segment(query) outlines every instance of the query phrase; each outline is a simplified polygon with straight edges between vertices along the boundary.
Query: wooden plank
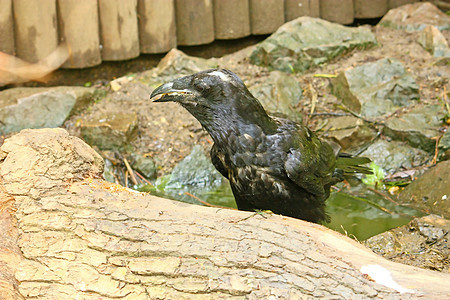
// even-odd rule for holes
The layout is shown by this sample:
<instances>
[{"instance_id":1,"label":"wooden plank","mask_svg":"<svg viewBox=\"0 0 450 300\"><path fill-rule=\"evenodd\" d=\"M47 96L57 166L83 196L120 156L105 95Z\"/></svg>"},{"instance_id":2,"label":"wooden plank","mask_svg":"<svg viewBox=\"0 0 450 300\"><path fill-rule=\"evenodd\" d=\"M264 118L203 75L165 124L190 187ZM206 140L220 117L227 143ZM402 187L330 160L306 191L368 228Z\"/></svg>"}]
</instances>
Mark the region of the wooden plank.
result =
<instances>
[{"instance_id":1,"label":"wooden plank","mask_svg":"<svg viewBox=\"0 0 450 300\"><path fill-rule=\"evenodd\" d=\"M252 34L267 34L271 33L275 31L285 22L284 17L284 0L250 0L250 12L251 28Z\"/></svg>"},{"instance_id":2,"label":"wooden plank","mask_svg":"<svg viewBox=\"0 0 450 300\"><path fill-rule=\"evenodd\" d=\"M179 45L197 45L211 43L214 39L214 33L213 0L176 0L175 4L176 10L176 17L177 39Z\"/></svg>"},{"instance_id":3,"label":"wooden plank","mask_svg":"<svg viewBox=\"0 0 450 300\"><path fill-rule=\"evenodd\" d=\"M102 60L124 60L133 58L139 56L140 53L139 48L138 27L137 22L137 15L136 11L137 7L137 0L130 0L126 1L116 0L99 0L100 29L101 33L102 55Z\"/></svg>"},{"instance_id":4,"label":"wooden plank","mask_svg":"<svg viewBox=\"0 0 450 300\"><path fill-rule=\"evenodd\" d=\"M58 0L59 17L60 35L67 44L71 53L71 55L67 62L62 66L65 68L83 68L97 65L101 63L99 32L98 5L97 0Z\"/></svg>"},{"instance_id":5,"label":"wooden plank","mask_svg":"<svg viewBox=\"0 0 450 300\"><path fill-rule=\"evenodd\" d=\"M14 29L13 25L12 0L0 0L0 51L12 55L16 54L15 53Z\"/></svg>"},{"instance_id":6,"label":"wooden plank","mask_svg":"<svg viewBox=\"0 0 450 300\"><path fill-rule=\"evenodd\" d=\"M320 17L331 22L334 22L342 24L349 24L353 23L354 19L354 13L353 0L320 0Z\"/></svg>"},{"instance_id":7,"label":"wooden plank","mask_svg":"<svg viewBox=\"0 0 450 300\"><path fill-rule=\"evenodd\" d=\"M382 17L388 10L388 0L373 0L369 1L365 0L354 0L354 17L363 19L366 18L375 18Z\"/></svg>"},{"instance_id":8,"label":"wooden plank","mask_svg":"<svg viewBox=\"0 0 450 300\"><path fill-rule=\"evenodd\" d=\"M176 47L177 43L175 15L175 7L174 0L138 0L139 26L139 36L141 52L144 53L161 53L169 51L171 49Z\"/></svg>"},{"instance_id":9,"label":"wooden plank","mask_svg":"<svg viewBox=\"0 0 450 300\"><path fill-rule=\"evenodd\" d=\"M249 5L248 0L214 0L214 20L215 38L220 39L235 39L247 36L251 34L250 28Z\"/></svg>"},{"instance_id":10,"label":"wooden plank","mask_svg":"<svg viewBox=\"0 0 450 300\"><path fill-rule=\"evenodd\" d=\"M290 21L299 17L303 16L320 17L319 4L319 0L285 0L285 20Z\"/></svg>"},{"instance_id":11,"label":"wooden plank","mask_svg":"<svg viewBox=\"0 0 450 300\"><path fill-rule=\"evenodd\" d=\"M388 0L388 9L396 8L397 7L407 4L418 2L418 0Z\"/></svg>"},{"instance_id":12,"label":"wooden plank","mask_svg":"<svg viewBox=\"0 0 450 300\"><path fill-rule=\"evenodd\" d=\"M28 1L29 0L14 0L13 5L15 29L16 56L30 63L35 63L48 56L51 52L55 50L58 44L58 36L56 20L56 4L55 0Z\"/></svg>"}]
</instances>

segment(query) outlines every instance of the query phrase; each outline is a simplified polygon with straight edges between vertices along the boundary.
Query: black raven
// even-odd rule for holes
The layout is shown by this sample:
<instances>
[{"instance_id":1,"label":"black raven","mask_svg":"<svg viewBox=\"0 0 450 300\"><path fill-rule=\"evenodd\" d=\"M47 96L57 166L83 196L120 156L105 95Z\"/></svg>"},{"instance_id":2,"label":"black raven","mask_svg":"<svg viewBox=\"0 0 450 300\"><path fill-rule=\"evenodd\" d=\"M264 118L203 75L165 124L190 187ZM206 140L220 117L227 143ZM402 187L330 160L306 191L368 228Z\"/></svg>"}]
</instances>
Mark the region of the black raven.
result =
<instances>
[{"instance_id":1,"label":"black raven","mask_svg":"<svg viewBox=\"0 0 450 300\"><path fill-rule=\"evenodd\" d=\"M214 69L204 71L165 83L154 90L150 98L155 102L164 102L171 101L179 103L193 115L210 134L214 142L211 151L211 160L219 172L229 180L239 210L269 210L276 213L313 222L328 220L325 210L325 200L329 197L331 185L343 180L344 175L357 172L366 173L369 169L360 165L371 161L366 158L335 155L330 145L322 141L306 127L287 119L269 116L260 103L248 90L240 78L231 71L224 69Z\"/></svg>"}]
</instances>

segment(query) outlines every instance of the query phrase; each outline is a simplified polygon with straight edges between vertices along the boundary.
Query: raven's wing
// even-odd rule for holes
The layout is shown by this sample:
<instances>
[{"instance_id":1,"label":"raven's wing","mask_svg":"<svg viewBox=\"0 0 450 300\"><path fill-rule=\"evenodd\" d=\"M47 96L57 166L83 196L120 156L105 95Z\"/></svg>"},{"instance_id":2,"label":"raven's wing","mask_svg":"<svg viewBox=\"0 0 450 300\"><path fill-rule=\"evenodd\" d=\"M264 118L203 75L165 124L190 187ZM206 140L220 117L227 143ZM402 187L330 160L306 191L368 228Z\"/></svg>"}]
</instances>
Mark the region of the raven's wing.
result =
<instances>
[{"instance_id":1,"label":"raven's wing","mask_svg":"<svg viewBox=\"0 0 450 300\"><path fill-rule=\"evenodd\" d=\"M210 152L211 160L216 169L226 178L229 179L228 176L228 171L223 162L224 158L224 155L220 152L215 144L213 144L213 145Z\"/></svg>"},{"instance_id":2,"label":"raven's wing","mask_svg":"<svg viewBox=\"0 0 450 300\"><path fill-rule=\"evenodd\" d=\"M330 186L342 180L342 177L335 173L336 157L331 147L328 143L320 141L318 137L306 127L297 124L293 125L291 123L288 129L291 133L284 146L287 153L287 157L284 165L286 173L289 179L308 192L322 199L326 199L329 195L329 190Z\"/></svg>"}]
</instances>

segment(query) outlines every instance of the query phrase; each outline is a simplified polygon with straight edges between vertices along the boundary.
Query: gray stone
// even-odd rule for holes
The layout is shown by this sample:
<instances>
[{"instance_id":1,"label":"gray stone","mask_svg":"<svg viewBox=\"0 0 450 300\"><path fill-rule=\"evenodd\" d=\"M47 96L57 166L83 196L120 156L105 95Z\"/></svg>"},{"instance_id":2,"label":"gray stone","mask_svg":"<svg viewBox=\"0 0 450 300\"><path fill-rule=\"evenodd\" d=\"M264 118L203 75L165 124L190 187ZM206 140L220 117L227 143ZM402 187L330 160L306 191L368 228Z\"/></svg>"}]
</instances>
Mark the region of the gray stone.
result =
<instances>
[{"instance_id":1,"label":"gray stone","mask_svg":"<svg viewBox=\"0 0 450 300\"><path fill-rule=\"evenodd\" d=\"M158 75L163 76L171 75L180 74L186 75L202 71L203 70L217 67L217 63L213 62L215 61L206 59L189 56L181 51L176 49L172 49L160 62L157 67L157 71Z\"/></svg>"},{"instance_id":2,"label":"gray stone","mask_svg":"<svg viewBox=\"0 0 450 300\"><path fill-rule=\"evenodd\" d=\"M214 185L218 185L222 183L222 175L215 169L210 160L205 154L203 149L200 145L196 145L192 150L192 152L176 165L173 171L172 171L170 179L166 185L166 188L180 189L186 186L198 186L205 187Z\"/></svg>"},{"instance_id":3,"label":"gray stone","mask_svg":"<svg viewBox=\"0 0 450 300\"><path fill-rule=\"evenodd\" d=\"M324 128L324 136L333 140L339 144L342 150L351 153L357 150L368 143L377 135L376 131L372 128L365 122L361 119L351 116L342 116L328 119L328 123Z\"/></svg>"},{"instance_id":4,"label":"gray stone","mask_svg":"<svg viewBox=\"0 0 450 300\"><path fill-rule=\"evenodd\" d=\"M136 113L111 113L95 116L91 116L81 121L81 135L86 142L92 146L96 146L102 150L125 150L130 148L130 143L137 135L137 122L138 122Z\"/></svg>"},{"instance_id":5,"label":"gray stone","mask_svg":"<svg viewBox=\"0 0 450 300\"><path fill-rule=\"evenodd\" d=\"M369 148L360 154L364 156L368 157L384 170L388 173L392 174L402 169L406 169L423 164L429 159L429 155L422 150L414 148L403 143L395 141L388 142L382 139L381 138L368 147Z\"/></svg>"},{"instance_id":6,"label":"gray stone","mask_svg":"<svg viewBox=\"0 0 450 300\"><path fill-rule=\"evenodd\" d=\"M442 33L434 26L428 25L420 34L418 40L419 44L426 50L436 57L445 57L450 58L450 50L446 39Z\"/></svg>"},{"instance_id":7,"label":"gray stone","mask_svg":"<svg viewBox=\"0 0 450 300\"><path fill-rule=\"evenodd\" d=\"M402 107L412 105L413 101L419 99L419 88L411 74L408 72L400 62L394 59L385 58L380 60L343 71L335 78L331 78L332 88L332 92L351 110L360 114L365 117L372 118L385 115L393 112Z\"/></svg>"},{"instance_id":8,"label":"gray stone","mask_svg":"<svg viewBox=\"0 0 450 300\"><path fill-rule=\"evenodd\" d=\"M259 44L250 56L251 63L290 73L295 72L304 72L310 68L326 62L342 54L357 48L365 48L373 46L377 44L376 39L369 28L361 27L354 28L328 22L324 20L308 17L301 17L283 25L273 34L268 38Z\"/></svg>"},{"instance_id":9,"label":"gray stone","mask_svg":"<svg viewBox=\"0 0 450 300\"><path fill-rule=\"evenodd\" d=\"M442 136L440 140L438 145L439 153L439 159L442 160L449 160L450 158L450 130L447 129L446 133Z\"/></svg>"},{"instance_id":10,"label":"gray stone","mask_svg":"<svg viewBox=\"0 0 450 300\"><path fill-rule=\"evenodd\" d=\"M132 163L132 167L145 177L147 178L151 178L155 176L156 172L156 166L152 158L148 157L146 157L143 155L135 153L133 153L132 155L131 153Z\"/></svg>"},{"instance_id":11,"label":"gray stone","mask_svg":"<svg viewBox=\"0 0 450 300\"><path fill-rule=\"evenodd\" d=\"M105 164L104 163L103 177L106 181L114 183L116 182L116 180L114 176L115 172L112 162L108 159L105 158L104 160Z\"/></svg>"},{"instance_id":12,"label":"gray stone","mask_svg":"<svg viewBox=\"0 0 450 300\"><path fill-rule=\"evenodd\" d=\"M422 211L439 215L448 219L450 218L450 186L449 182L450 174L450 161L443 161L428 170L416 180L411 183L403 190L399 196L399 199L401 203L409 205L414 208L419 209Z\"/></svg>"},{"instance_id":13,"label":"gray stone","mask_svg":"<svg viewBox=\"0 0 450 300\"><path fill-rule=\"evenodd\" d=\"M418 2L420 3L408 4L391 10L379 21L379 26L388 27L398 29L403 29L409 32L423 30L427 25L432 25L441 30L450 29L450 17L444 13L431 3L427 2Z\"/></svg>"},{"instance_id":14,"label":"gray stone","mask_svg":"<svg viewBox=\"0 0 450 300\"><path fill-rule=\"evenodd\" d=\"M144 83L154 88L165 82L172 80L179 77L199 72L203 70L210 69L218 67L217 60L213 58L211 59L206 59L189 56L177 49L172 49L160 62L157 67L143 73L137 76L136 80Z\"/></svg>"},{"instance_id":15,"label":"gray stone","mask_svg":"<svg viewBox=\"0 0 450 300\"><path fill-rule=\"evenodd\" d=\"M92 88L78 87L57 87L55 88L13 88L0 92L0 131L4 134L15 132L28 128L52 128L61 126L73 110L77 110L95 97L96 89Z\"/></svg>"},{"instance_id":16,"label":"gray stone","mask_svg":"<svg viewBox=\"0 0 450 300\"><path fill-rule=\"evenodd\" d=\"M268 112L272 114L277 113L285 115L289 118L298 122L301 122L302 118L301 113L295 109L299 104L302 97L302 90L298 81L293 77L278 71L273 71L263 82L255 84L249 87L249 91L257 98Z\"/></svg>"},{"instance_id":17,"label":"gray stone","mask_svg":"<svg viewBox=\"0 0 450 300\"><path fill-rule=\"evenodd\" d=\"M422 149L429 152L435 152L436 139L440 134L438 130L441 125L441 119L443 116L443 111L441 106L437 105L430 105L428 106L421 106L417 107L403 115L393 117L386 121L383 131L384 135L391 137L396 140L404 141L408 142L411 146Z\"/></svg>"}]
</instances>

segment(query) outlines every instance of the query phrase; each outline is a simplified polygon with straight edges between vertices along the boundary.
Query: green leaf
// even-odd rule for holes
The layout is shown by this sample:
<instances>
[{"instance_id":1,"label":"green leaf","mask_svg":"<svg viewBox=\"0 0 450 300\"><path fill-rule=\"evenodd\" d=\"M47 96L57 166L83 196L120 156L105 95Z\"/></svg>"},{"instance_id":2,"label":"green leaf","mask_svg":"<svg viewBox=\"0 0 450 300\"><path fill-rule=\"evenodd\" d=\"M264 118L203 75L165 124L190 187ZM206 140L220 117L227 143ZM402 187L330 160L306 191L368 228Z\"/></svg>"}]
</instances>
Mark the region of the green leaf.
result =
<instances>
[{"instance_id":1,"label":"green leaf","mask_svg":"<svg viewBox=\"0 0 450 300\"><path fill-rule=\"evenodd\" d=\"M362 180L363 183L370 186L376 186L374 187L381 186L382 188L384 177L385 179L384 171L381 167L377 165L373 162L371 162L370 166L371 170L372 168L373 174L369 175L366 175Z\"/></svg>"}]
</instances>

